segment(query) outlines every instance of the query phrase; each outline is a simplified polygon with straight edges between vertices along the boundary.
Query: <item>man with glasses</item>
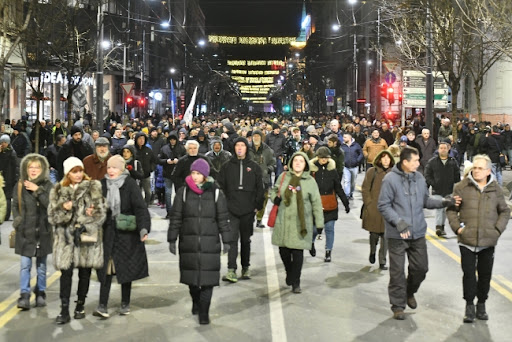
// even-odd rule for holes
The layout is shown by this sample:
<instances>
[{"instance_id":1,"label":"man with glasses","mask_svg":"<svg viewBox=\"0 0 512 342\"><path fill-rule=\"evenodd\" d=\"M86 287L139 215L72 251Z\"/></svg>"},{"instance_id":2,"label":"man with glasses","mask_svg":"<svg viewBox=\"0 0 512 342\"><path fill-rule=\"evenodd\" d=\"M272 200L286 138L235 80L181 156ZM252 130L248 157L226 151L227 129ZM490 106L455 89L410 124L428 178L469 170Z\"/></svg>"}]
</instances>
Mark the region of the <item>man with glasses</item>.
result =
<instances>
[{"instance_id":1,"label":"man with glasses","mask_svg":"<svg viewBox=\"0 0 512 342\"><path fill-rule=\"evenodd\" d=\"M510 217L510 209L505 201L504 195L494 176L491 172L492 160L486 155L475 155L473 159L473 166L471 172L459 183L454 187L454 194L462 198L463 205L457 208L451 207L447 210L447 214L451 228L457 235L461 257L461 262L463 273L463 297L466 301L465 315L463 321L467 323L472 323L475 317L480 320L488 320L485 304L488 297L493 268L495 247L499 238L505 230ZM476 296L478 300L475 311L474 300Z\"/></svg>"},{"instance_id":2,"label":"man with glasses","mask_svg":"<svg viewBox=\"0 0 512 342\"><path fill-rule=\"evenodd\" d=\"M412 147L406 146L400 153L400 162L393 167L391 172L384 177L378 202L378 209L385 221L385 236L388 240L390 281L388 287L388 292L394 319L405 320L404 311L407 304L412 310L418 306L414 295L418 290L428 271L428 259L425 235L427 227L423 209L441 208L460 204L460 197L447 197L440 199L429 196L425 179L417 170L420 164L419 151ZM405 275L405 257L406 253L409 262L407 279Z\"/></svg>"}]
</instances>

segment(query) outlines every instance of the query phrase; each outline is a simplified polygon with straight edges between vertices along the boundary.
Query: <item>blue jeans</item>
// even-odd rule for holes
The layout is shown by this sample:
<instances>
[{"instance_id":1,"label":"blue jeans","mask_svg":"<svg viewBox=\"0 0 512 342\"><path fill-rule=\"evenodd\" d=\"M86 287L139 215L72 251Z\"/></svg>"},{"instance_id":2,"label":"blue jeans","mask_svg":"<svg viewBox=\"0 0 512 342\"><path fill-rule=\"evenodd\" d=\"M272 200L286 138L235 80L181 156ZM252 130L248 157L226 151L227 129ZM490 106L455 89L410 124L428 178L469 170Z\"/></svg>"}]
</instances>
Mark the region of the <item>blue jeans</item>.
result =
<instances>
[{"instance_id":1,"label":"blue jeans","mask_svg":"<svg viewBox=\"0 0 512 342\"><path fill-rule=\"evenodd\" d=\"M333 249L334 237L334 230L335 220L333 220L325 222L324 226L324 230L326 238L326 242L325 249L327 250L331 250ZM317 235L317 230L315 226L313 228L313 242L314 242L318 234Z\"/></svg>"},{"instance_id":2,"label":"blue jeans","mask_svg":"<svg viewBox=\"0 0 512 342\"><path fill-rule=\"evenodd\" d=\"M283 166L281 158L276 158L276 165L275 174L275 178L274 182L277 181L277 180L279 176L283 171Z\"/></svg>"},{"instance_id":3,"label":"blue jeans","mask_svg":"<svg viewBox=\"0 0 512 342\"><path fill-rule=\"evenodd\" d=\"M168 178L164 178L165 188L165 195L166 209L167 213L170 213L172 206L172 192L173 184L172 180Z\"/></svg>"},{"instance_id":4,"label":"blue jeans","mask_svg":"<svg viewBox=\"0 0 512 342\"><path fill-rule=\"evenodd\" d=\"M30 274L32 266L32 257L21 256L20 281L20 293L30 293ZM37 282L38 290L41 292L46 290L46 277L47 265L46 267L47 257L45 256L41 257L36 257L37 273Z\"/></svg>"},{"instance_id":5,"label":"blue jeans","mask_svg":"<svg viewBox=\"0 0 512 342\"><path fill-rule=\"evenodd\" d=\"M503 185L502 174L502 170L501 166L497 163L492 163L492 173L494 174L499 185L501 186Z\"/></svg>"},{"instance_id":6,"label":"blue jeans","mask_svg":"<svg viewBox=\"0 0 512 342\"><path fill-rule=\"evenodd\" d=\"M358 168L357 166L355 167L344 167L343 172L343 176L342 183L343 189L347 197L352 197L355 187L356 178L358 173Z\"/></svg>"}]
</instances>

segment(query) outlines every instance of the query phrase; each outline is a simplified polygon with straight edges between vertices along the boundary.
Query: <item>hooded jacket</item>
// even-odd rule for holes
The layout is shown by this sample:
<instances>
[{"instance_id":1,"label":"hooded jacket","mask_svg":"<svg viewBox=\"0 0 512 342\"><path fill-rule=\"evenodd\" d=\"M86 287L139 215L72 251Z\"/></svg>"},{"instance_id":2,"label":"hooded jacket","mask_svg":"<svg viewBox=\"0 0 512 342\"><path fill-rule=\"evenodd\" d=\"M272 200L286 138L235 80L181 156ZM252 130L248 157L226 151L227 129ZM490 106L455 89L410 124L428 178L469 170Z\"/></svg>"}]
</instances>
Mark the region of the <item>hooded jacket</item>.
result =
<instances>
[{"instance_id":1,"label":"hooded jacket","mask_svg":"<svg viewBox=\"0 0 512 342\"><path fill-rule=\"evenodd\" d=\"M142 132L138 132L135 136L136 157L136 159L140 161L144 178L148 178L158 162L158 161L153 152L150 148L146 146L148 140L147 135ZM140 136L143 136L145 140L143 146L138 146L137 141Z\"/></svg>"},{"instance_id":2,"label":"hooded jacket","mask_svg":"<svg viewBox=\"0 0 512 342\"><path fill-rule=\"evenodd\" d=\"M271 173L275 170L276 164L276 159L273 152L271 148L262 141L260 146L257 150L253 142L249 150L249 154L250 158L256 162L260 167L262 171L263 181L265 188L269 188L271 184Z\"/></svg>"},{"instance_id":3,"label":"hooded jacket","mask_svg":"<svg viewBox=\"0 0 512 342\"><path fill-rule=\"evenodd\" d=\"M447 216L452 229L455 234L460 227L462 221L466 227L457 236L459 243L468 246L488 247L495 246L499 238L505 230L510 217L510 209L505 200L503 192L496 180L493 174L491 174L485 187L481 191L470 173L462 181L455 185L453 194L462 197L462 204L458 207L451 207L447 209Z\"/></svg>"},{"instance_id":4,"label":"hooded jacket","mask_svg":"<svg viewBox=\"0 0 512 342\"><path fill-rule=\"evenodd\" d=\"M103 265L103 234L102 225L105 221L107 210L107 205L102 194L101 182L94 180L84 180L78 184L74 190L71 186L63 186L61 182L56 184L50 193L50 202L48 208L48 220L54 227L53 260L55 268L59 270L67 270L73 265L76 267L93 268L100 269ZM79 244L79 246L74 246L74 238L75 230L83 225L88 235L97 234L98 238L96 243ZM73 204L72 209L68 211L63 208L63 204L71 200ZM93 215L91 216L86 215L85 209L94 206Z\"/></svg>"},{"instance_id":5,"label":"hooded jacket","mask_svg":"<svg viewBox=\"0 0 512 342\"><path fill-rule=\"evenodd\" d=\"M315 179L319 189L320 195L328 195L334 192L341 200L345 208L349 208L349 202L341 186L340 179L336 169L336 162L331 158L329 158L328 163L324 165L320 164L317 157L316 157L309 162L311 173ZM334 221L338 219L338 208L331 211L323 211L324 215L324 222Z\"/></svg>"},{"instance_id":6,"label":"hooded jacket","mask_svg":"<svg viewBox=\"0 0 512 342\"><path fill-rule=\"evenodd\" d=\"M245 159L239 159L235 154L227 163L223 165L219 174L218 181L227 198L228 204L228 210L235 216L242 216L263 208L264 196L263 176L260 166L249 157L249 147L246 138L239 137L233 143L242 142L248 147Z\"/></svg>"},{"instance_id":7,"label":"hooded jacket","mask_svg":"<svg viewBox=\"0 0 512 342\"><path fill-rule=\"evenodd\" d=\"M178 159L185 155L186 151L183 145L179 143L178 137L175 133L171 133L167 139L167 144L163 146L158 157L159 164L163 166L163 178L171 179L174 170L177 164L168 164L166 160L172 159L170 160ZM170 141L171 139L175 139L177 143L173 146L171 146Z\"/></svg>"},{"instance_id":8,"label":"hooded jacket","mask_svg":"<svg viewBox=\"0 0 512 342\"><path fill-rule=\"evenodd\" d=\"M304 207L304 217L307 234L303 237L300 233L300 222L298 216L298 212L296 196L297 195L293 194L289 206L285 206L284 200L281 200L272 236L272 244L281 247L285 247L293 249L310 249L313 235L313 226L320 228L324 228L324 216L319 189L315 180L310 173L310 167L307 155L302 152L296 152L290 159L288 166L289 170L292 170L292 163L294 158L299 155L303 157L306 161L306 167L301 176L300 182ZM293 171L286 171L281 174L275 182L269 195L273 203L279 192L281 198L284 198L286 189L291 180Z\"/></svg>"},{"instance_id":9,"label":"hooded jacket","mask_svg":"<svg viewBox=\"0 0 512 342\"><path fill-rule=\"evenodd\" d=\"M385 223L383 218L378 209L378 201L381 188L384 177L390 172L395 164L395 160L392 154L389 150L382 150L377 156L373 162L374 166L367 170L365 177L362 184L362 195L364 207L362 214L362 228L370 232L379 233L385 233ZM391 160L390 165L388 169L384 169L382 165L381 160L385 153L387 154Z\"/></svg>"},{"instance_id":10,"label":"hooded jacket","mask_svg":"<svg viewBox=\"0 0 512 342\"><path fill-rule=\"evenodd\" d=\"M229 152L223 149L223 144L221 139L217 138L210 140L210 151L206 153L206 157L208 157L212 164L216 172L218 173L223 165L229 161L232 156L233 155ZM214 151L214 145L215 143L219 143L221 145L221 149L218 153Z\"/></svg>"},{"instance_id":11,"label":"hooded jacket","mask_svg":"<svg viewBox=\"0 0 512 342\"><path fill-rule=\"evenodd\" d=\"M132 156L129 161L125 159L126 164L126 168L129 172L131 177L135 179L136 180L140 180L144 178L143 170L140 162L136 158L136 150L134 145L130 145L126 144L127 145L124 145L121 151L121 156L123 151L123 150L127 149L131 152Z\"/></svg>"},{"instance_id":12,"label":"hooded jacket","mask_svg":"<svg viewBox=\"0 0 512 342\"><path fill-rule=\"evenodd\" d=\"M68 157L74 156L78 158L83 161L84 158L92 154L93 154L93 150L90 145L82 140L78 143L71 139L64 143L59 151L57 157L57 169L60 179L62 179L64 175L63 172L63 163Z\"/></svg>"},{"instance_id":13,"label":"hooded jacket","mask_svg":"<svg viewBox=\"0 0 512 342\"><path fill-rule=\"evenodd\" d=\"M4 182L3 187L4 193L7 199L12 199L13 189L18 177L17 166L17 156L14 150L11 145L9 145L0 152L0 172L4 178Z\"/></svg>"},{"instance_id":14,"label":"hooded jacket","mask_svg":"<svg viewBox=\"0 0 512 342\"><path fill-rule=\"evenodd\" d=\"M436 199L429 196L428 189L424 177L419 172L405 173L402 169L400 163L393 167L391 172L386 175L383 180L378 202L378 209L385 221L385 238L402 239L396 227L400 220L404 220L409 226L408 228L411 234L408 239L418 239L425 236L427 226L424 214L424 208L430 209L443 208L442 199Z\"/></svg>"},{"instance_id":15,"label":"hooded jacket","mask_svg":"<svg viewBox=\"0 0 512 342\"><path fill-rule=\"evenodd\" d=\"M29 154L22 159L20 166L20 173L21 197L18 196L18 185L15 185L12 208L14 221L12 226L16 229L15 253L26 257L45 256L52 253L52 228L48 221L48 216L47 209L49 202L49 196L53 185L49 179L49 166L46 158L38 154ZM42 169L40 174L37 178L30 181L38 186L37 191L28 191L24 185L24 180L29 180L28 173L28 164L34 161L38 161ZM21 205L21 213L18 209Z\"/></svg>"}]
</instances>

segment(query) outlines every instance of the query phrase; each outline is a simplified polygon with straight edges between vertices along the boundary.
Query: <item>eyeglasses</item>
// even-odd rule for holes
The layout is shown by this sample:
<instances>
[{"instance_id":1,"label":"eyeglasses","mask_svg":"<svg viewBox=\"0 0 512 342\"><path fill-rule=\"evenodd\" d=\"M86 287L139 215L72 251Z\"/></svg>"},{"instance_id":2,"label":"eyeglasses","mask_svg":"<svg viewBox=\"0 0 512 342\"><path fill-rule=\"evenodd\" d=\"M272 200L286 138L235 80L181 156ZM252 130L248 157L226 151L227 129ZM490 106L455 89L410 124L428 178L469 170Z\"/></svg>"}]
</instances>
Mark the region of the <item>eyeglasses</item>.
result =
<instances>
[{"instance_id":1,"label":"eyeglasses","mask_svg":"<svg viewBox=\"0 0 512 342\"><path fill-rule=\"evenodd\" d=\"M479 171L488 170L489 168L478 167L474 167L471 169Z\"/></svg>"}]
</instances>

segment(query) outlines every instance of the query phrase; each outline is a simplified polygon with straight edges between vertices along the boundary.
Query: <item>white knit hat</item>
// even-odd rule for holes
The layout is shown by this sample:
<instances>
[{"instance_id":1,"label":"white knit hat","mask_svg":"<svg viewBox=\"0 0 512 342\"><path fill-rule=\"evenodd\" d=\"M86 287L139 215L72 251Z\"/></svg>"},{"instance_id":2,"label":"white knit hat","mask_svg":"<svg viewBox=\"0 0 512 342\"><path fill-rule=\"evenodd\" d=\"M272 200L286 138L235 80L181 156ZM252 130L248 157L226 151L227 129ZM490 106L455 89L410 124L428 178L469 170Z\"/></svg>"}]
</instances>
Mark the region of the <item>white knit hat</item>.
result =
<instances>
[{"instance_id":1,"label":"white knit hat","mask_svg":"<svg viewBox=\"0 0 512 342\"><path fill-rule=\"evenodd\" d=\"M67 175L74 167L79 166L80 166L83 170L84 166L81 160L76 157L73 157L73 156L66 159L63 164L64 174L65 175Z\"/></svg>"}]
</instances>

